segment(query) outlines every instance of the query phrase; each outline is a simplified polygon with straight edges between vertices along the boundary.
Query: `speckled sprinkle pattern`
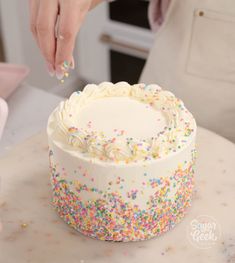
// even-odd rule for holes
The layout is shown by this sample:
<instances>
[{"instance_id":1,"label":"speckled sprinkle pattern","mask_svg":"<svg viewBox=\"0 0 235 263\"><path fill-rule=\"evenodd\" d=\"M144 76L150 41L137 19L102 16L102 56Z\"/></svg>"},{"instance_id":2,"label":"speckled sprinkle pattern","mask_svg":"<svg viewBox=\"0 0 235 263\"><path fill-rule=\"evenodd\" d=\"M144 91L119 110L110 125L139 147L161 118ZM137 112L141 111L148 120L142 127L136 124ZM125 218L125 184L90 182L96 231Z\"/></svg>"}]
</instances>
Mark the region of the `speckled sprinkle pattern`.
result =
<instances>
[{"instance_id":1,"label":"speckled sprinkle pattern","mask_svg":"<svg viewBox=\"0 0 235 263\"><path fill-rule=\"evenodd\" d=\"M160 235L174 227L185 215L187 209L191 204L194 182L194 170L195 156L193 162L185 164L183 169L181 163L173 174L169 177L147 178L143 173L143 181L146 182L147 187L156 188L154 195L150 195L148 200L146 200L146 209L140 209L139 206L133 203L137 195L141 193L136 189L126 193L130 200L130 202L124 202L121 194L117 192L103 191L93 187L91 188L84 184L81 184L78 180L74 181L68 181L65 176L58 173L57 165L52 163L52 158L50 158L50 163L51 181L53 189L53 204L59 215L66 223L83 234L96 239L111 241L133 241L149 239ZM100 198L85 201L78 195L83 191L97 193ZM170 188L178 186L173 199L169 198ZM118 182L121 187L125 186L125 182ZM50 151L50 157L54 154ZM196 151L192 151L193 156ZM63 170L63 174L67 172Z\"/></svg>"}]
</instances>

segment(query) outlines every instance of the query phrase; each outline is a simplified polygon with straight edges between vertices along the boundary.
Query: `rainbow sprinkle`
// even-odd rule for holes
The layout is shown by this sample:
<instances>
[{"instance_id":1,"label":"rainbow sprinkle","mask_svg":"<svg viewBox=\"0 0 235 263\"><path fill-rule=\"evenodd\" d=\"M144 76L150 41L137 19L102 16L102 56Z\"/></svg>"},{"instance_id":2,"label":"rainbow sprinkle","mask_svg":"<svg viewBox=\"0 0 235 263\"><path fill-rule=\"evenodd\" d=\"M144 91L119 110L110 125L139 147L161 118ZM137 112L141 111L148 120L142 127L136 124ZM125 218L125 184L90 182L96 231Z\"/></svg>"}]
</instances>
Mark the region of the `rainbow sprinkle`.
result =
<instances>
[{"instance_id":1,"label":"rainbow sprinkle","mask_svg":"<svg viewBox=\"0 0 235 263\"><path fill-rule=\"evenodd\" d=\"M194 182L194 152L192 152L193 160L184 170L180 164L172 176L166 177L152 178L143 174L143 179L145 183L145 189L151 188L156 190L154 194L149 196L146 200L146 209L142 209L134 202L139 194L143 194L145 190L138 192L138 190L134 189L126 193L129 202L124 201L122 194L116 191L110 191L113 184L119 184L122 190L125 186L125 181L118 177L116 181L110 183L106 191L99 190L98 188L89 186L81 183L77 180L69 181L66 176L58 173L56 165L52 161L51 157L50 162L51 181L53 189L53 204L59 215L66 223L83 234L96 239L112 241L132 241L149 239L162 234L173 228L184 216L187 209L191 204ZM85 202L80 195L83 191L97 194L98 198L89 199ZM178 186L173 198L169 197L171 187L175 187ZM52 151L49 152L50 157L53 155ZM81 166L77 168L81 171Z\"/></svg>"}]
</instances>

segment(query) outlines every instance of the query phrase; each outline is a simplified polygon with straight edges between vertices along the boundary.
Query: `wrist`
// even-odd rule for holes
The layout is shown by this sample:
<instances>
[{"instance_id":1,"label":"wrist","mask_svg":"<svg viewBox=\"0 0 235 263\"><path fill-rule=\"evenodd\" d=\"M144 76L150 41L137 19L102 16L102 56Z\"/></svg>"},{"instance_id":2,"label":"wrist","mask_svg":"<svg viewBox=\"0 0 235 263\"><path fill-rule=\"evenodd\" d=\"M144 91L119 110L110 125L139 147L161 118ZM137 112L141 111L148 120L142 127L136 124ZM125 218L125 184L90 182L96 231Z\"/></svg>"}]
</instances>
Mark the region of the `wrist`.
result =
<instances>
[{"instance_id":1,"label":"wrist","mask_svg":"<svg viewBox=\"0 0 235 263\"><path fill-rule=\"evenodd\" d=\"M90 10L97 6L99 4L105 1L103 0L92 0L91 3Z\"/></svg>"}]
</instances>

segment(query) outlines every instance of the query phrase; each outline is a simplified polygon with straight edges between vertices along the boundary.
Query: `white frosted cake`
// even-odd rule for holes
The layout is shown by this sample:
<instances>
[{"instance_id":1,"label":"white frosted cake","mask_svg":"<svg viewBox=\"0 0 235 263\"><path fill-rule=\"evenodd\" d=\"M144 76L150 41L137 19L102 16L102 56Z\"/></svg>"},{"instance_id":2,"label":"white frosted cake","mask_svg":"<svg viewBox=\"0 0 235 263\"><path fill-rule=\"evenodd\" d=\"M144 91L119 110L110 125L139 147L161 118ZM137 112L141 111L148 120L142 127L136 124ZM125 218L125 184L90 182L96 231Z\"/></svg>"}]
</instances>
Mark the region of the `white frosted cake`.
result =
<instances>
[{"instance_id":1,"label":"white frosted cake","mask_svg":"<svg viewBox=\"0 0 235 263\"><path fill-rule=\"evenodd\" d=\"M74 92L69 99L60 103L50 116L48 122L48 130L51 180L53 191L53 203L60 217L71 226L85 235L102 240L117 241L129 241L144 240L160 235L174 227L184 216L191 203L194 180L195 144L196 124L192 115L185 107L182 101L177 98L170 92L163 90L157 85L148 85L142 84L130 85L124 81L116 84L105 82L98 85L87 85L82 92Z\"/></svg>"}]
</instances>

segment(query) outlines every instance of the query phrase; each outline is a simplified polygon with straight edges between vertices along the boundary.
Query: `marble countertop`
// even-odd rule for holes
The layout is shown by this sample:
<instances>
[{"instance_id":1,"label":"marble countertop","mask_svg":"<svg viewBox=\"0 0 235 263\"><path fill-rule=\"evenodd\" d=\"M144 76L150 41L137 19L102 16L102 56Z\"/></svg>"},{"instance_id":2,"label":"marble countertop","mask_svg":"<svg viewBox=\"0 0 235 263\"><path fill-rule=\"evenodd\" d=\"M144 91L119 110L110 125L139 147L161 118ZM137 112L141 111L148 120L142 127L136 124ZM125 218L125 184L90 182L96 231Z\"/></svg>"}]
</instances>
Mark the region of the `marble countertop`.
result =
<instances>
[{"instance_id":1,"label":"marble countertop","mask_svg":"<svg viewBox=\"0 0 235 263\"><path fill-rule=\"evenodd\" d=\"M62 97L56 95L34 87L24 84L22 84L14 93L8 100L9 114L7 122L4 130L3 135L0 141L0 156L2 156L13 146L31 136L39 132L46 127L47 120L49 115L52 111L59 103L62 99Z\"/></svg>"},{"instance_id":2,"label":"marble countertop","mask_svg":"<svg viewBox=\"0 0 235 263\"><path fill-rule=\"evenodd\" d=\"M53 209L50 202L51 194L48 171L47 141L45 132L32 137L14 148L0 160L0 185L1 189L0 202L1 219L0 234L0 262L9 263L55 263L61 263L65 262L74 263L89 263L98 262L107 263L126 262L130 263L145 262L163 262L218 263L225 262L230 263L235 262L235 211L234 207L235 195L235 145L219 136L199 127L197 140L198 150L198 158L196 166L196 189L192 206L184 220L173 229L160 237L145 241L127 243L98 241L79 234L64 223ZM198 219L202 217L207 218L209 223L215 227L209 232L216 237L213 244L208 245L210 240L204 243L191 235L193 222L203 222ZM201 233L207 234L201 229Z\"/></svg>"}]
</instances>

